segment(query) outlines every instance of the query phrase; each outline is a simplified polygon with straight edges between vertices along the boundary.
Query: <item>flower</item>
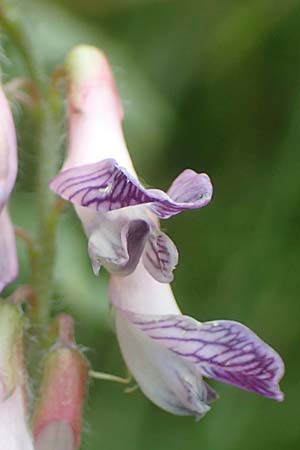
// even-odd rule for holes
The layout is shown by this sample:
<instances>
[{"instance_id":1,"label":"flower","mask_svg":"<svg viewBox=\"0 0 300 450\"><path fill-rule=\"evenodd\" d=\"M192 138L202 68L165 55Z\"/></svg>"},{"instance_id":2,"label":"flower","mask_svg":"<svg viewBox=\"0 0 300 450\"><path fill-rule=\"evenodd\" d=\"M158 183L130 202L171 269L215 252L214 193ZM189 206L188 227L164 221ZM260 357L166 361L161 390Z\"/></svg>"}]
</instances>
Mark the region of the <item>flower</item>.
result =
<instances>
[{"instance_id":1,"label":"flower","mask_svg":"<svg viewBox=\"0 0 300 450\"><path fill-rule=\"evenodd\" d=\"M122 354L127 365L145 395L155 404L165 410L178 415L193 415L200 419L210 408L209 404L218 398L216 392L204 382L203 377L215 379L261 395L281 401L283 397L278 384L284 373L284 365L278 354L249 329L240 323L228 320L219 320L201 323L190 317L182 315L174 298L170 285L159 283L150 276L140 263L134 273L125 278L112 275L110 285L110 298L116 312L116 330Z\"/></svg>"},{"instance_id":2,"label":"flower","mask_svg":"<svg viewBox=\"0 0 300 450\"><path fill-rule=\"evenodd\" d=\"M7 100L0 83L0 293L6 285L10 283L17 276L18 268L15 239L13 227L10 220L7 207L7 203L15 182L17 171L17 152L16 135L12 115Z\"/></svg>"},{"instance_id":3,"label":"flower","mask_svg":"<svg viewBox=\"0 0 300 450\"><path fill-rule=\"evenodd\" d=\"M210 408L209 404L217 398L216 392L206 384L202 377L213 378L280 401L283 397L278 385L283 373L283 364L278 354L245 326L237 322L222 320L200 323L190 317L182 315L175 300L169 282L173 279L172 272L178 257L176 247L168 237L159 230L158 218L165 219L186 209L195 209L206 205L211 200L212 186L207 175L186 170L178 176L167 193L157 190L144 188L138 181L128 154L121 129L122 109L108 64L103 54L93 47L81 46L71 51L66 65L69 83L68 109L69 125L69 142L67 159L60 174L50 183L50 187L59 195L73 203L89 239L89 254L96 274L103 264L111 274L110 300L116 311L116 331L123 356L129 368L145 395L157 405L170 412L182 415L194 415L200 419Z\"/></svg>"},{"instance_id":4,"label":"flower","mask_svg":"<svg viewBox=\"0 0 300 450\"><path fill-rule=\"evenodd\" d=\"M122 276L132 273L141 259L148 272L160 282L170 282L173 278L172 272L178 261L177 249L168 236L159 229L157 218L165 219L188 209L200 208L208 204L212 195L212 187L209 177L204 173L199 174L189 169L181 173L174 181L167 193L160 190L144 188L138 180L126 147L121 126L123 111L115 86L110 67L103 53L94 47L86 46L78 46L71 51L67 59L66 68L68 79L68 154L61 172L51 181L50 186L57 194L74 204L89 240L88 249L94 272L98 275L101 265L105 266L109 272Z\"/></svg>"},{"instance_id":5,"label":"flower","mask_svg":"<svg viewBox=\"0 0 300 450\"><path fill-rule=\"evenodd\" d=\"M40 392L33 419L33 432L35 440L35 446L36 450L46 450L54 448L57 450L77 450L80 446L80 442L82 423L81 415L88 373L88 365L86 360L76 346L73 335L73 321L71 317L66 315L60 315L57 320L58 336L57 342L47 355L44 361L43 368L43 374L40 388Z\"/></svg>"},{"instance_id":6,"label":"flower","mask_svg":"<svg viewBox=\"0 0 300 450\"><path fill-rule=\"evenodd\" d=\"M22 314L17 306L4 301L0 303L0 404L0 448L12 450L34 450L32 440L27 425L25 391L24 386L25 376L23 364L23 352L22 348L23 326L23 321Z\"/></svg>"}]
</instances>

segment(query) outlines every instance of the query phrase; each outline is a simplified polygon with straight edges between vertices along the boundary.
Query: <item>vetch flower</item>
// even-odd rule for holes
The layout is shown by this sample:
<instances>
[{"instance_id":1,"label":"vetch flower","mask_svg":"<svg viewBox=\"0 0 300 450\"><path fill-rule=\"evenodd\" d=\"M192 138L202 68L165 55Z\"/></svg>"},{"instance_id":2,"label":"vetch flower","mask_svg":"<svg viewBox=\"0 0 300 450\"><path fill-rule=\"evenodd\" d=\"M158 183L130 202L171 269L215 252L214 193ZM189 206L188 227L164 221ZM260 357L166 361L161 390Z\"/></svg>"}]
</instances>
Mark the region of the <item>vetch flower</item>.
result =
<instances>
[{"instance_id":1,"label":"vetch flower","mask_svg":"<svg viewBox=\"0 0 300 450\"><path fill-rule=\"evenodd\" d=\"M110 68L103 54L93 47L79 46L71 52L67 61L69 137L68 154L61 173L50 183L50 187L59 195L73 203L89 239L89 252L95 273L104 265L111 274L110 299L116 311L116 329L122 353L127 364L142 390L155 404L172 413L202 417L210 408L209 404L218 397L215 391L206 384L202 377L213 378L281 401L283 397L278 385L283 373L283 364L278 354L241 323L223 320L202 323L181 314L168 283L173 279L172 271L177 262L177 250L172 242L159 228L158 219L166 219L186 209L195 209L206 205L211 199L212 187L208 176L188 169L178 176L167 193L157 190L144 188L138 181L127 151L121 128L122 108L116 92Z\"/></svg>"},{"instance_id":2,"label":"vetch flower","mask_svg":"<svg viewBox=\"0 0 300 450\"><path fill-rule=\"evenodd\" d=\"M193 415L200 419L210 408L209 404L217 398L216 393L202 378L212 378L279 401L284 400L278 384L284 373L284 365L278 354L249 329L240 323L228 320L219 320L201 323L190 317L182 315L174 298L170 285L159 283L149 275L140 263L134 273L126 277L111 276L110 298L116 312L116 330L122 354L126 363L141 389L149 399L164 410L180 415Z\"/></svg>"},{"instance_id":3,"label":"vetch flower","mask_svg":"<svg viewBox=\"0 0 300 450\"><path fill-rule=\"evenodd\" d=\"M25 388L25 370L23 364L23 351L22 347L23 329L23 321L22 314L18 306L4 301L0 303L0 450L34 450L32 440L27 426Z\"/></svg>"},{"instance_id":4,"label":"vetch flower","mask_svg":"<svg viewBox=\"0 0 300 450\"><path fill-rule=\"evenodd\" d=\"M15 239L13 227L11 223L7 207L7 203L15 182L17 171L17 149L15 129L12 116L9 105L0 83L0 293L7 284L9 284L17 276L18 268Z\"/></svg>"},{"instance_id":5,"label":"vetch flower","mask_svg":"<svg viewBox=\"0 0 300 450\"><path fill-rule=\"evenodd\" d=\"M58 337L57 342L47 355L43 365L43 374L40 389L39 398L35 410L33 420L33 431L36 450L48 450L52 449L61 450L76 450L80 447L80 443L82 424L82 410L85 391L88 374L88 365L86 360L76 346L73 335L73 322L71 317L66 315L62 315L57 318Z\"/></svg>"},{"instance_id":6,"label":"vetch flower","mask_svg":"<svg viewBox=\"0 0 300 450\"><path fill-rule=\"evenodd\" d=\"M122 130L123 109L114 82L110 67L103 53L94 47L86 46L78 46L71 51L67 59L66 66L68 82L68 151L66 160L60 173L50 184L51 188L63 198L73 203L89 239L88 250L95 274L99 272L101 265L105 266L109 272L122 276L132 273L141 259L148 272L160 282L170 282L173 278L172 272L178 261L177 249L168 236L158 228L158 218L165 219L188 209L200 208L208 204L212 195L212 187L209 177L204 173L199 174L189 169L181 173L174 181L167 193L156 189L147 189L139 182L128 153Z\"/></svg>"}]
</instances>

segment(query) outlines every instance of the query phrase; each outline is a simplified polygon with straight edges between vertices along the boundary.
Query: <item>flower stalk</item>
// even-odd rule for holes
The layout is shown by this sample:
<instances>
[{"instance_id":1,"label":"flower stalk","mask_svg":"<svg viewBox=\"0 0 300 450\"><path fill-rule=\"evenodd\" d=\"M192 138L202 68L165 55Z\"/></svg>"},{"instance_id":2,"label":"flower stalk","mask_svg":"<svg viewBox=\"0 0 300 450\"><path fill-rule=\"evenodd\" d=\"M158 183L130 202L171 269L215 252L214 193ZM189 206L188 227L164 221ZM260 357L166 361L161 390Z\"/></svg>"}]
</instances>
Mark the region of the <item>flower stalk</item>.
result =
<instances>
[{"instance_id":1,"label":"flower stalk","mask_svg":"<svg viewBox=\"0 0 300 450\"><path fill-rule=\"evenodd\" d=\"M61 109L61 104L54 86L45 78L38 68L33 49L21 24L17 18L11 16L7 8L0 6L0 25L16 47L23 61L29 77L34 87L35 99L32 105L32 113L37 132L37 187L36 191L37 197L38 230L36 238L34 255L30 251L30 256L32 264L32 285L35 290L38 301L30 312L32 323L36 325L36 330L42 330L41 325L47 324L50 318L51 300L53 293L53 271L55 251L55 232L57 221L57 212L60 211L53 195L48 187L48 182L57 171L58 152L59 148L58 139L59 132L57 124Z\"/></svg>"},{"instance_id":2,"label":"flower stalk","mask_svg":"<svg viewBox=\"0 0 300 450\"><path fill-rule=\"evenodd\" d=\"M41 100L39 107L40 116L37 121L38 131L38 146L39 150L38 159L37 190L36 189L38 218L37 253L36 257L37 267L33 274L33 283L38 299L36 309L32 311L32 321L39 325L47 324L50 316L51 302L53 294L53 272L55 253L55 236L57 220L57 212L56 202L48 187L48 180L52 177L56 170L57 166L57 159L59 146L57 142L57 117L59 114L59 108L54 98L50 99L49 97L55 97L56 93L51 90L48 94L49 101Z\"/></svg>"}]
</instances>

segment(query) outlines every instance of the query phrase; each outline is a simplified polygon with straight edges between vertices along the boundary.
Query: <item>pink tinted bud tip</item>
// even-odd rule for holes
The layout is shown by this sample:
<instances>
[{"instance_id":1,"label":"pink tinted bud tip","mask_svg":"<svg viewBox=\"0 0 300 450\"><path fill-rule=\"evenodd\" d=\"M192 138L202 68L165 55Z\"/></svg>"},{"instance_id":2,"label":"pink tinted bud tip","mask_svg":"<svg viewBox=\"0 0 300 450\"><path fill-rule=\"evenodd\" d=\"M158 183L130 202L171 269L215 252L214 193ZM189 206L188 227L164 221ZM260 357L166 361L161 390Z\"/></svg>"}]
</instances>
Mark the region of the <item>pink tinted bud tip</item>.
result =
<instances>
[{"instance_id":1,"label":"pink tinted bud tip","mask_svg":"<svg viewBox=\"0 0 300 450\"><path fill-rule=\"evenodd\" d=\"M52 447L58 450L75 450L79 448L82 423L81 417L86 384L88 375L88 365L86 360L76 347L73 338L72 319L66 315L61 315L57 320L59 337L56 345L47 355L44 363L43 374L40 390L40 395L34 415L33 424L33 432L35 440L35 446L36 450L47 450Z\"/></svg>"}]
</instances>

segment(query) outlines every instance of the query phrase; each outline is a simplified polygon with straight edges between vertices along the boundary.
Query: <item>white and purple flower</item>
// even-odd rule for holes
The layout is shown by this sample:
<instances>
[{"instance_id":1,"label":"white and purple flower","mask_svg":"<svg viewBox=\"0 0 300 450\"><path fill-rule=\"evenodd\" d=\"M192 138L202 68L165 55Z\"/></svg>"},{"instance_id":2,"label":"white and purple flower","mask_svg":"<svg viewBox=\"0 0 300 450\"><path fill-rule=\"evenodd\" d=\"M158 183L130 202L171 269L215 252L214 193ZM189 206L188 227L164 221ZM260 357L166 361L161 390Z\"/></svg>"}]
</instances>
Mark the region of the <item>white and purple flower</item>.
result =
<instances>
[{"instance_id":1,"label":"white and purple flower","mask_svg":"<svg viewBox=\"0 0 300 450\"><path fill-rule=\"evenodd\" d=\"M104 265L111 274L110 299L116 311L116 329L123 357L142 390L155 404L172 413L201 417L210 409L209 404L218 397L215 391L206 384L202 377L212 378L281 401L283 397L278 385L284 371L282 360L277 353L245 326L237 322L222 320L200 323L190 317L182 315L175 300L169 283L173 278L172 272L177 262L178 256L175 245L159 228L158 219L165 219L188 209L195 209L206 205L212 197L212 185L207 175L186 170L178 176L167 193L157 190L144 188L138 181L126 147L121 127L122 109L107 60L100 51L92 47L80 46L72 50L67 61L69 140L67 159L60 174L50 183L50 187L59 195L73 203L89 239L89 252L95 273Z\"/></svg>"},{"instance_id":2,"label":"white and purple flower","mask_svg":"<svg viewBox=\"0 0 300 450\"><path fill-rule=\"evenodd\" d=\"M18 265L14 231L10 219L7 206L10 194L14 186L17 173L17 153L16 134L13 120L9 105L0 83L0 293L6 285L13 281L16 277L18 272Z\"/></svg>"},{"instance_id":3,"label":"white and purple flower","mask_svg":"<svg viewBox=\"0 0 300 450\"><path fill-rule=\"evenodd\" d=\"M134 271L140 259L151 275L160 282L170 282L173 278L173 272L178 260L177 249L168 236L159 229L157 218L166 219L185 210L200 208L208 204L212 195L212 187L209 177L205 174L199 174L189 169L180 174L173 183L167 193L160 190L144 188L138 180L127 150L122 131L121 123L123 113L110 68L104 55L94 47L80 46L72 50L67 61L67 67L69 78L68 113L69 130L68 139L68 155L61 172L50 184L51 189L65 199L74 204L89 239L89 255L96 275L102 265L110 272L120 276L126 276Z\"/></svg>"},{"instance_id":4,"label":"white and purple flower","mask_svg":"<svg viewBox=\"0 0 300 450\"><path fill-rule=\"evenodd\" d=\"M283 396L278 384L284 373L284 365L278 354L247 327L237 322L226 320L218 320L201 323L190 317L182 315L174 298L170 285L159 283L148 274L142 265L139 265L133 274L126 277L111 276L110 299L116 311L116 330L121 350L126 363L143 392L156 404L167 411L181 415L194 415L200 419L210 408L209 404L218 398L216 392L206 384L202 377L212 378L261 395L281 401Z\"/></svg>"}]
</instances>

